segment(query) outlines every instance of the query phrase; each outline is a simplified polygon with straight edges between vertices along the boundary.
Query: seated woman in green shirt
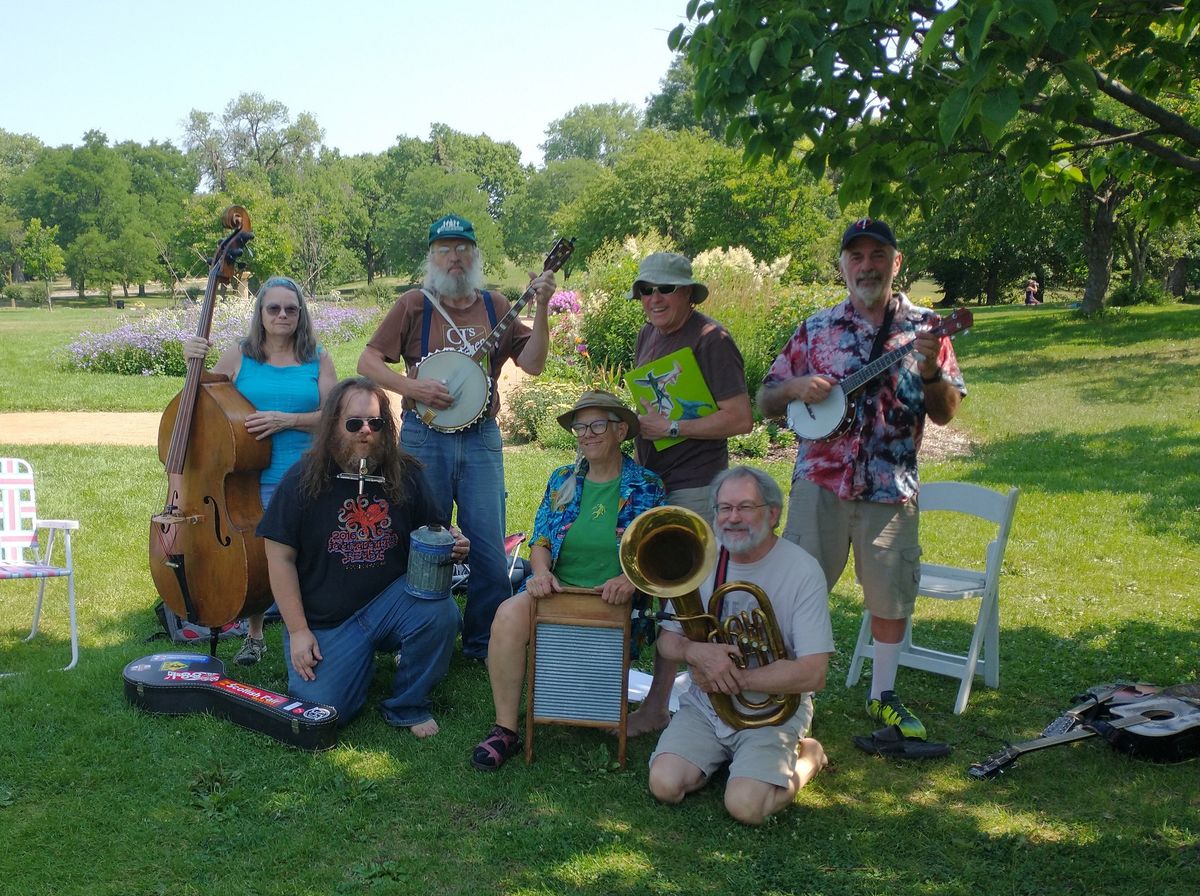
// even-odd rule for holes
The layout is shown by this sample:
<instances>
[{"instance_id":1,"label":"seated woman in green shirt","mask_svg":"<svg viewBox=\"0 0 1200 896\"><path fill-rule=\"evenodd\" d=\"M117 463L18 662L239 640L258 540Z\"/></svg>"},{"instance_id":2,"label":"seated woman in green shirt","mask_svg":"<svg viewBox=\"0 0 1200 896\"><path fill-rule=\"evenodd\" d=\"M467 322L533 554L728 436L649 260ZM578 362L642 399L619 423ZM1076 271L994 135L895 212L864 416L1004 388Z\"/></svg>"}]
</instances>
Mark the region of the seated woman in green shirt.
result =
<instances>
[{"instance_id":1,"label":"seated woman in green shirt","mask_svg":"<svg viewBox=\"0 0 1200 896\"><path fill-rule=\"evenodd\" d=\"M576 436L577 445L576 463L556 469L551 475L535 522L530 551L532 572L520 592L499 606L492 625L487 662L496 712L496 725L472 753L472 766L482 770L495 770L522 748L517 730L520 698L523 687L530 630L530 601L561 591L564 586L600 588L600 599L612 604L629 604L635 590L620 568L618 549L623 530L643 511L662 504L666 493L661 479L621 452L621 444L638 433L638 417L612 393L601 391L586 391L571 409L558 417L559 424Z\"/></svg>"}]
</instances>

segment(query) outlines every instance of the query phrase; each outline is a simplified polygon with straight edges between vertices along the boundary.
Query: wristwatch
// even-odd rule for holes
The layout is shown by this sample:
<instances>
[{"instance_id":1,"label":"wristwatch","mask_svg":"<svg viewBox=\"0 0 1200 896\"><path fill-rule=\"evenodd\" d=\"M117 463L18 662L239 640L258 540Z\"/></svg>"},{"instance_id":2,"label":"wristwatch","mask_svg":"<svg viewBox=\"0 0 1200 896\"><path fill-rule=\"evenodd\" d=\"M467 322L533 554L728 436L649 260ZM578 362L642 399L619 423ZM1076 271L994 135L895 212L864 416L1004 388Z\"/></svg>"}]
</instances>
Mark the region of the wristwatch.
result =
<instances>
[{"instance_id":1,"label":"wristwatch","mask_svg":"<svg viewBox=\"0 0 1200 896\"><path fill-rule=\"evenodd\" d=\"M673 438L679 438L679 422L676 420L672 420L669 425L668 430L668 437Z\"/></svg>"},{"instance_id":2,"label":"wristwatch","mask_svg":"<svg viewBox=\"0 0 1200 896\"><path fill-rule=\"evenodd\" d=\"M943 378L943 372L941 367L939 366L932 377L921 376L922 383L927 385L936 383Z\"/></svg>"}]
</instances>

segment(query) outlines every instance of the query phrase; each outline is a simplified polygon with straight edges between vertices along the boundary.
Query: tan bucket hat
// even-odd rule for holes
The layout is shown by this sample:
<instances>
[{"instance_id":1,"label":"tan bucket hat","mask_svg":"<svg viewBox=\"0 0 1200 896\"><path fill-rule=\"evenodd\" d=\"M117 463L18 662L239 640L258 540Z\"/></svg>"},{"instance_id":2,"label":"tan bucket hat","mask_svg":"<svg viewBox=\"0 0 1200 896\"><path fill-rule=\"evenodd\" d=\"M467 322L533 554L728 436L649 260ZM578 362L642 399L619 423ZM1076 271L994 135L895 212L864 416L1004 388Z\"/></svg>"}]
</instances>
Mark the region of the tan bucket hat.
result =
<instances>
[{"instance_id":1,"label":"tan bucket hat","mask_svg":"<svg viewBox=\"0 0 1200 896\"><path fill-rule=\"evenodd\" d=\"M596 408L610 411L617 415L621 421L626 423L628 427L627 439L635 437L639 431L637 415L622 402L618 397L611 393L603 390L589 390L582 394L571 409L559 415L556 419L565 430L570 431L577 411L589 408Z\"/></svg>"}]
</instances>

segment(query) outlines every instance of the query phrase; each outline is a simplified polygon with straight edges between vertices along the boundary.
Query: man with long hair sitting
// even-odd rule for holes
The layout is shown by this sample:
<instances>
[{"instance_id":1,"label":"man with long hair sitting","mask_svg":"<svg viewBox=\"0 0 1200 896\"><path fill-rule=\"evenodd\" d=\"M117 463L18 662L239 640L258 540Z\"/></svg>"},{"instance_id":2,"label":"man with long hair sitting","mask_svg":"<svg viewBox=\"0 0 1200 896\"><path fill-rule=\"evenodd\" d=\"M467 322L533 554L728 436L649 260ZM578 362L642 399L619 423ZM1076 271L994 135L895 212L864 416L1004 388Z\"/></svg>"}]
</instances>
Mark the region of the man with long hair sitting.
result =
<instances>
[{"instance_id":1,"label":"man with long hair sitting","mask_svg":"<svg viewBox=\"0 0 1200 896\"><path fill-rule=\"evenodd\" d=\"M450 597L430 601L411 595L405 586L411 531L425 524L448 524L437 515L420 463L400 449L387 392L366 378L343 380L333 388L323 406L313 445L283 478L256 532L264 537L272 590L285 624L284 651L288 665L289 695L335 707L344 726L363 709L373 674L375 651L400 652L389 697L379 705L386 721L421 738L436 734L439 728L430 711L429 694L448 670L459 622L458 608ZM457 531L453 558L464 560L470 544Z\"/></svg>"}]
</instances>

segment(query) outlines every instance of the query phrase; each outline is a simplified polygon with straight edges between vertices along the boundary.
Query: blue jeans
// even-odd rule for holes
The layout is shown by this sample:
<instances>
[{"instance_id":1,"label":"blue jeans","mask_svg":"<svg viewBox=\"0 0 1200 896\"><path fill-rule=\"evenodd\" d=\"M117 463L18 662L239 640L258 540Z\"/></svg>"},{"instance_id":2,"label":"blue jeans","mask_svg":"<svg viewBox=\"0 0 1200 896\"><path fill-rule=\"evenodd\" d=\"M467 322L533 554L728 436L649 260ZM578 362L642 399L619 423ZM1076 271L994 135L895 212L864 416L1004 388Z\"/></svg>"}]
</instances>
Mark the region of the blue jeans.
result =
<instances>
[{"instance_id":1,"label":"blue jeans","mask_svg":"<svg viewBox=\"0 0 1200 896\"><path fill-rule=\"evenodd\" d=\"M463 654L477 659L486 657L492 621L498 606L512 595L503 544L505 533L505 491L501 435L495 419L487 417L464 431L447 433L430 429L411 411L404 414L400 440L404 450L422 461L437 511L443 522L450 522L452 502L458 509L457 524L470 542L470 572L463 622Z\"/></svg>"},{"instance_id":2,"label":"blue jeans","mask_svg":"<svg viewBox=\"0 0 1200 896\"><path fill-rule=\"evenodd\" d=\"M292 667L289 634L284 631L283 648L288 666L288 692L293 697L336 707L339 727L344 727L362 710L373 675L375 651L401 652L393 679L391 696L379 704L386 721L393 726L412 726L431 719L429 693L443 678L449 667L459 620L458 607L452 599L425 600L412 597L406 590L406 578L402 575L369 603L337 627L313 630L322 656L315 669L316 679L305 682Z\"/></svg>"}]
</instances>

